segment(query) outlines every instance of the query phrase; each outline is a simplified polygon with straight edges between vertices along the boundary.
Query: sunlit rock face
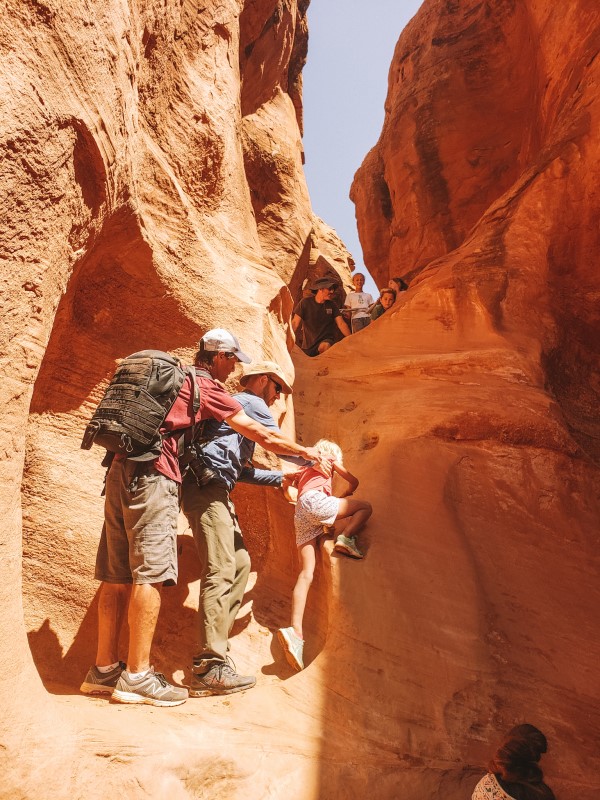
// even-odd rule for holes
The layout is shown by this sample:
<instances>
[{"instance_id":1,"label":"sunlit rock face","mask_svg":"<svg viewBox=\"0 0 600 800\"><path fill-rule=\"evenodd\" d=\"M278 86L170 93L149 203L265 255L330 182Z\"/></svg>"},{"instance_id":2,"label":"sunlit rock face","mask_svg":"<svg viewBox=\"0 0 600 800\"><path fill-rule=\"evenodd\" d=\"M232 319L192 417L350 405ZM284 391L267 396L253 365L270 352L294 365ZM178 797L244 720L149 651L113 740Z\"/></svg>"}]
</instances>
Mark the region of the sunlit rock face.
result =
<instances>
[{"instance_id":1,"label":"sunlit rock face","mask_svg":"<svg viewBox=\"0 0 600 800\"><path fill-rule=\"evenodd\" d=\"M214 738L195 732L180 751L176 745L167 750L178 765L156 769L164 754L164 720L153 742L146 720L139 729L106 704L77 697L77 688L96 654L94 558L102 517L100 453L79 450L82 428L120 356L146 347L168 349L189 358L202 331L217 325L232 329L255 358L276 358L291 375L289 317L294 300L286 285L301 284L306 276L312 231L324 231L311 209L302 168L301 117L301 72L307 48L306 2L187 2L102 2L9 0L0 19L1 103L0 148L0 252L2 283L2 455L0 490L4 520L0 557L2 610L0 680L3 711L0 735L1 797L94 797L118 791L129 796L196 796L205 783L219 797L225 784L256 769L251 750L230 755ZM189 664L196 638L193 608L198 590L190 538L183 536L181 586L167 597L154 655L158 668L174 672ZM272 545L266 496L256 492L244 520L257 566ZM257 670L269 660L267 627L245 630L240 665ZM207 706L190 707L194 726L201 725ZM293 433L293 417L277 408L284 425ZM276 780L280 768L265 771L265 780ZM219 723L227 733L236 727L223 717ZM291 541L280 560L292 562ZM243 665L245 649L255 663Z\"/></svg>"},{"instance_id":2,"label":"sunlit rock face","mask_svg":"<svg viewBox=\"0 0 600 800\"><path fill-rule=\"evenodd\" d=\"M383 624L381 611L362 657L377 662L385 677L367 691L381 694L379 728L396 732L395 742L406 756L402 797L469 797L471 768L483 764L497 733L519 721L531 721L546 731L552 743L547 762L549 780L561 797L594 797L600 767L592 746L600 727L598 626L599 400L600 282L596 265L600 246L597 131L600 123L599 66L600 18L596 3L426 2L399 39L390 71L385 120L381 136L356 175L352 190L366 263L381 285L396 275L409 277L412 287L385 316L352 343L343 343L328 359L327 393L344 420L343 438L355 450L381 512L370 550L384 563L385 578L371 580L386 588L384 607L394 609L395 625ZM427 772L439 756L456 764L436 780L436 790L418 792L419 771ZM330 402L310 422L318 429L334 408Z\"/></svg>"},{"instance_id":3,"label":"sunlit rock face","mask_svg":"<svg viewBox=\"0 0 600 800\"><path fill-rule=\"evenodd\" d=\"M0 496L5 517L1 545L0 798L43 798L229 798L458 800L469 796L500 731L521 720L537 723L549 735L548 776L562 800L590 800L597 795L598 673L598 509L595 254L598 235L593 132L597 129L597 13L593 4L426 3L397 46L406 64L402 87L393 76L384 138L354 187L368 265L379 278L415 271L414 284L393 310L365 331L312 360L292 348L288 316L306 278L331 269L347 280L349 256L333 232L312 213L302 171L301 70L307 46L306 1L101 2L11 0L1 18L0 251L3 298ZM100 453L80 451L81 432L119 356L153 346L190 356L200 334L215 324L233 329L252 356L274 358L296 375L295 424L307 444L324 435L339 441L375 512L361 543L368 555L360 564L336 557L325 543L306 612L306 671L292 676L272 634L287 621L296 568L291 508L279 493L239 486L234 496L256 572L232 634L232 654L240 672L257 674L257 688L229 698L192 700L172 710L120 706L78 695L78 686L95 655L96 609L93 563L102 517ZM182 519L179 585L165 592L152 658L169 679L187 680L196 638L197 562ZM412 249L393 262L390 230L413 192L425 210L410 215ZM417 146L403 129L391 134L391 109L404 101ZM294 432L292 406L274 408L286 430ZM409 109L430 96L418 120Z\"/></svg>"}]
</instances>

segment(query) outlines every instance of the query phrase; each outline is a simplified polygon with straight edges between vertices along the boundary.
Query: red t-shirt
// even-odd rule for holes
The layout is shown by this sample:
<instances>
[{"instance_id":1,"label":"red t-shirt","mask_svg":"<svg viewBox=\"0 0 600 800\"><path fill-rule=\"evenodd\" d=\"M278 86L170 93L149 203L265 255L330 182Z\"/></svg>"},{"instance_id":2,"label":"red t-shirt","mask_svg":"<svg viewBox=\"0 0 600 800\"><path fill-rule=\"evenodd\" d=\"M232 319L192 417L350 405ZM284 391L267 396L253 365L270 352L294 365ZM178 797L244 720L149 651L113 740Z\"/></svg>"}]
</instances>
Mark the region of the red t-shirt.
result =
<instances>
[{"instance_id":1,"label":"red t-shirt","mask_svg":"<svg viewBox=\"0 0 600 800\"><path fill-rule=\"evenodd\" d=\"M302 472L297 483L298 497L307 492L313 490L319 490L329 496L332 494L332 475L327 477L317 469L313 467L307 466ZM333 463L334 459L328 459Z\"/></svg>"},{"instance_id":2,"label":"red t-shirt","mask_svg":"<svg viewBox=\"0 0 600 800\"><path fill-rule=\"evenodd\" d=\"M200 407L196 417L196 422L211 418L215 419L221 422L241 410L243 406L212 380L202 376L196 376L200 391ZM189 375L185 380L177 399L168 414L161 428L162 434L192 426L193 408L193 393ZM162 453L153 464L156 470L181 484L182 479L177 455L179 435L166 437L163 442Z\"/></svg>"}]
</instances>

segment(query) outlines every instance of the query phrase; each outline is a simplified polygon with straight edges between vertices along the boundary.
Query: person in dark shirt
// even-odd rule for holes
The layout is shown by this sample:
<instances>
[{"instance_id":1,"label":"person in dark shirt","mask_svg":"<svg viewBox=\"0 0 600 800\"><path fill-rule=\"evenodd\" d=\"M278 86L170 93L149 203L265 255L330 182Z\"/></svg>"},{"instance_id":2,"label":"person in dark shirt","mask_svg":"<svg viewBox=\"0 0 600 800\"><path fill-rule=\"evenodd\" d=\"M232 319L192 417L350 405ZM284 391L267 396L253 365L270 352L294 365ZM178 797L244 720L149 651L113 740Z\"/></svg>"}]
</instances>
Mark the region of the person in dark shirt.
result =
<instances>
[{"instance_id":1,"label":"person in dark shirt","mask_svg":"<svg viewBox=\"0 0 600 800\"><path fill-rule=\"evenodd\" d=\"M296 336L301 325L303 330L303 342L301 349L308 355L312 357L319 355L332 346L336 338L336 326L344 337L351 335L351 331L342 316L339 308L331 299L339 283L333 278L321 278L314 283L311 289L313 296L304 298L298 303L293 312L292 321L292 328Z\"/></svg>"}]
</instances>

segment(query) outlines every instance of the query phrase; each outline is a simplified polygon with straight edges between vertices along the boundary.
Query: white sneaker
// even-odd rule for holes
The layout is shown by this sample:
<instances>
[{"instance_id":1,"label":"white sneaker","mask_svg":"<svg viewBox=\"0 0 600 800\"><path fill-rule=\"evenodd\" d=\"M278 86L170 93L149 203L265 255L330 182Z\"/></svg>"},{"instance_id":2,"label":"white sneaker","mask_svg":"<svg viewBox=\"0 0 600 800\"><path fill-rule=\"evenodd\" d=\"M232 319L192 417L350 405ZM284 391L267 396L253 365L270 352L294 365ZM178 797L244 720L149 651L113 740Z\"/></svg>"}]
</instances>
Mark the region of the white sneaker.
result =
<instances>
[{"instance_id":1,"label":"white sneaker","mask_svg":"<svg viewBox=\"0 0 600 800\"><path fill-rule=\"evenodd\" d=\"M303 658L303 654L304 640L297 636L293 627L279 629L277 632L278 638L281 644L288 663L297 671L304 669Z\"/></svg>"}]
</instances>

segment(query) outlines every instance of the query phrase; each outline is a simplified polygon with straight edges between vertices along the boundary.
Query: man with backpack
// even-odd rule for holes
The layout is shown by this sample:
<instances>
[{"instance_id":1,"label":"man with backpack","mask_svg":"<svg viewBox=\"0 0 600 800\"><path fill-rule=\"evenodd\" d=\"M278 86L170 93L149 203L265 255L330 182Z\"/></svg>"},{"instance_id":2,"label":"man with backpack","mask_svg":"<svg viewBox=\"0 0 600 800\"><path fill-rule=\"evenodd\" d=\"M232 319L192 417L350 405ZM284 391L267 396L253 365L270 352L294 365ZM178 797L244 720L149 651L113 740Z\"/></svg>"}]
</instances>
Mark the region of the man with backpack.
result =
<instances>
[{"instance_id":1,"label":"man with backpack","mask_svg":"<svg viewBox=\"0 0 600 800\"><path fill-rule=\"evenodd\" d=\"M236 337L222 329L213 329L202 337L195 362L201 367L210 353L209 370L195 374L200 393L199 404L191 373L187 375L160 429L159 455L147 461L138 461L119 453L113 459L106 478L105 519L97 556L95 576L101 583L98 601L98 642L96 662L89 670L80 690L88 694L109 694L118 702L171 706L182 704L188 697L188 689L171 685L161 673L156 673L150 663L150 652L161 603L162 586L177 583L177 524L181 478L179 460L181 435L195 424L208 419L227 420L231 427L271 451L310 458L317 457L314 452L263 426L245 414L240 403L233 399L217 381L225 381L239 361L248 363L252 360L242 352ZM118 659L118 649L121 629L126 609L129 626L129 647L126 665Z\"/></svg>"},{"instance_id":2,"label":"man with backpack","mask_svg":"<svg viewBox=\"0 0 600 800\"><path fill-rule=\"evenodd\" d=\"M255 686L255 676L243 676L236 672L227 656L229 646L228 637L242 602L250 569L250 558L245 546L230 492L238 481L265 486L281 487L283 472L276 470L263 470L252 467L255 442L233 429L228 420L221 422L212 419L205 425L204 436L209 441L196 447L196 458L182 484L182 509L190 525L196 544L201 566L199 612L200 647L194 658L190 691L192 697L230 694ZM278 434L279 429L269 409L281 394L292 394L292 389L279 366L270 360L247 366L241 381L244 391L234 395L248 416ZM293 458L284 453L283 457L303 465L310 463L301 458Z\"/></svg>"}]
</instances>

